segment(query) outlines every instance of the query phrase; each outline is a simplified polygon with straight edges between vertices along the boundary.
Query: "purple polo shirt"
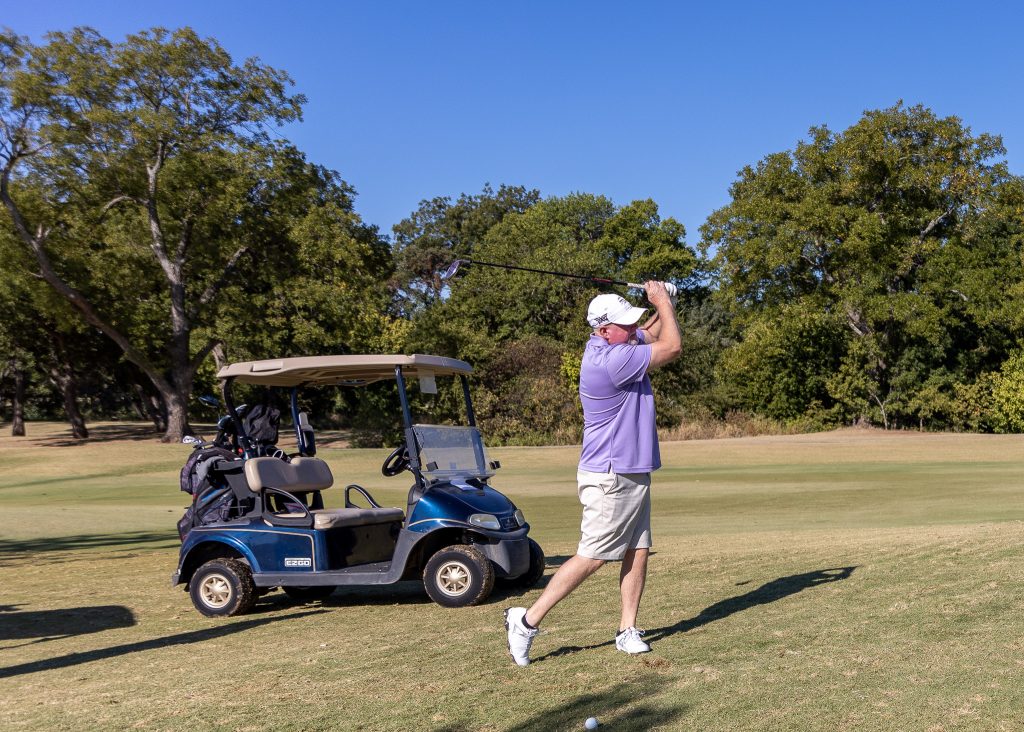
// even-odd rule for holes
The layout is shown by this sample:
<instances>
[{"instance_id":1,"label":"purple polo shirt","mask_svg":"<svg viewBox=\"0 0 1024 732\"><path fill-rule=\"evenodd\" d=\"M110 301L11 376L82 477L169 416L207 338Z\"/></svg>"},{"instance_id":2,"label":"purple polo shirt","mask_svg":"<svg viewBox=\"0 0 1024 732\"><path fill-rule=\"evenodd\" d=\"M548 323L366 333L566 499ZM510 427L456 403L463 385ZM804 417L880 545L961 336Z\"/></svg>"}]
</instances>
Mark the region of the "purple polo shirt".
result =
<instances>
[{"instance_id":1,"label":"purple polo shirt","mask_svg":"<svg viewBox=\"0 0 1024 732\"><path fill-rule=\"evenodd\" d=\"M583 446L578 468L592 472L645 473L658 469L661 464L655 421L655 406L650 380L646 373L651 357L651 345L610 345L602 338L592 335L587 343L581 365L579 392L584 414ZM638 330L638 338L643 339L642 332Z\"/></svg>"}]
</instances>

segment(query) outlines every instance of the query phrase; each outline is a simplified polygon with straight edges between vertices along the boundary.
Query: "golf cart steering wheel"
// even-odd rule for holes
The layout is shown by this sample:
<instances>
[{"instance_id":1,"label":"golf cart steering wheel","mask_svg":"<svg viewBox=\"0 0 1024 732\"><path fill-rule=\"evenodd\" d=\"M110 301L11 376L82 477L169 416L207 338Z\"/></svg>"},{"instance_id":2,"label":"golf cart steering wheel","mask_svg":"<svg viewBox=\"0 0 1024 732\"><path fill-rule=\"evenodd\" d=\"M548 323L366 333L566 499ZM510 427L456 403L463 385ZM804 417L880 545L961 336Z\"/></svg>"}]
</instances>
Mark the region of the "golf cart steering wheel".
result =
<instances>
[{"instance_id":1,"label":"golf cart steering wheel","mask_svg":"<svg viewBox=\"0 0 1024 732\"><path fill-rule=\"evenodd\" d=\"M403 445L394 449L385 459L381 469L382 474L387 477L392 477L397 475L409 468L410 462L408 453L406 447Z\"/></svg>"}]
</instances>

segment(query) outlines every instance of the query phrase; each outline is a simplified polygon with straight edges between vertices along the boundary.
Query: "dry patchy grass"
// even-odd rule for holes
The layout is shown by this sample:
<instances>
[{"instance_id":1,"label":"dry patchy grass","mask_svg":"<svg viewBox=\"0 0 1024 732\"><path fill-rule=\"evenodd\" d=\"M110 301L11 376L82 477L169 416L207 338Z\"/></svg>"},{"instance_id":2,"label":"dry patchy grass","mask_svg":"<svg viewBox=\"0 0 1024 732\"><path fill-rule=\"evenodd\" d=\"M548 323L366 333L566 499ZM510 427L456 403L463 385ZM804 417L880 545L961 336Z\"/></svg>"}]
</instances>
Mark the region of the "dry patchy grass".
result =
<instances>
[{"instance_id":1,"label":"dry patchy grass","mask_svg":"<svg viewBox=\"0 0 1024 732\"><path fill-rule=\"evenodd\" d=\"M14 730L444 730L448 732L580 729L586 716L597 716L607 730L996 730L1024 728L1021 537L1024 532L1019 438L856 431L663 444L664 469L655 477L655 552L642 617L655 651L635 659L615 652L610 640L617 620L615 571L606 568L551 614L535 644L535 664L520 670L505 655L500 610L536 597L497 594L482 607L448 611L428 602L417 585L339 591L325 604L297 605L273 592L248 615L226 620L203 619L183 592L169 586L178 544L172 528L184 503L176 475L188 448L144 440L115 439L59 449L0 437L0 727ZM574 485L575 448L496 448L504 467L496 483L523 507L551 560L548 572L574 551L579 514ZM394 505L404 501L402 481L378 476L384 450L326 450L338 481L363 483Z\"/></svg>"}]
</instances>

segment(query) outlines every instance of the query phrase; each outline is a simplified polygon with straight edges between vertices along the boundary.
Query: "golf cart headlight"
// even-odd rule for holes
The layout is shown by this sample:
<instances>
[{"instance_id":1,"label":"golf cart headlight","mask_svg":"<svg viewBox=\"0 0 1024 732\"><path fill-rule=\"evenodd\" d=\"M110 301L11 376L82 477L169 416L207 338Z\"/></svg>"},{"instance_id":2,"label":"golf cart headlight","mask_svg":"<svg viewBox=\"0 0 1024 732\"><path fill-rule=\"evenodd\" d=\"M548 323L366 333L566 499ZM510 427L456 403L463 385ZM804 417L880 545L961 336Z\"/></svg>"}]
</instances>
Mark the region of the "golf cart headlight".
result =
<instances>
[{"instance_id":1,"label":"golf cart headlight","mask_svg":"<svg viewBox=\"0 0 1024 732\"><path fill-rule=\"evenodd\" d=\"M517 509L514 514L516 520L518 525L521 526L525 525L526 521L523 512L519 509Z\"/></svg>"},{"instance_id":2,"label":"golf cart headlight","mask_svg":"<svg viewBox=\"0 0 1024 732\"><path fill-rule=\"evenodd\" d=\"M494 515L488 514L474 514L469 517L469 523L487 529L496 530L500 530L501 526L499 520Z\"/></svg>"}]
</instances>

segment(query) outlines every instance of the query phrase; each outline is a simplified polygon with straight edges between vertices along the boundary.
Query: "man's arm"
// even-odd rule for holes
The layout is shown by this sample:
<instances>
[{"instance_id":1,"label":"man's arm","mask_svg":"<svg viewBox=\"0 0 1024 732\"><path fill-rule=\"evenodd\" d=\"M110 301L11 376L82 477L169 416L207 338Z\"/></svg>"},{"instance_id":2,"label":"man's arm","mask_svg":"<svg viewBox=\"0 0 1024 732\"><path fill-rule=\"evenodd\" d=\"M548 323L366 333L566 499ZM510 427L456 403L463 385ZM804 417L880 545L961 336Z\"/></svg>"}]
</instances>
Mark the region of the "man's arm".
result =
<instances>
[{"instance_id":1,"label":"man's arm","mask_svg":"<svg viewBox=\"0 0 1024 732\"><path fill-rule=\"evenodd\" d=\"M665 365L679 356L681 352L681 338L674 306L663 282L649 281L644 284L647 299L655 308L655 315L642 327L646 335L645 342L651 346L651 358L648 366L649 370Z\"/></svg>"},{"instance_id":2,"label":"man's arm","mask_svg":"<svg viewBox=\"0 0 1024 732\"><path fill-rule=\"evenodd\" d=\"M645 331L646 336L644 342L647 343L652 343L658 339L661 331L661 321L656 310L655 313L638 329Z\"/></svg>"}]
</instances>

